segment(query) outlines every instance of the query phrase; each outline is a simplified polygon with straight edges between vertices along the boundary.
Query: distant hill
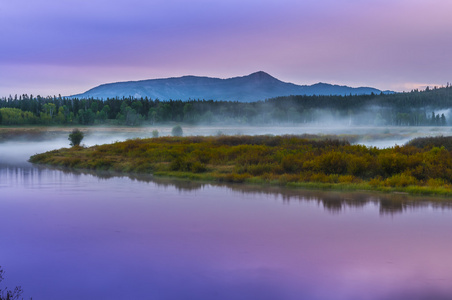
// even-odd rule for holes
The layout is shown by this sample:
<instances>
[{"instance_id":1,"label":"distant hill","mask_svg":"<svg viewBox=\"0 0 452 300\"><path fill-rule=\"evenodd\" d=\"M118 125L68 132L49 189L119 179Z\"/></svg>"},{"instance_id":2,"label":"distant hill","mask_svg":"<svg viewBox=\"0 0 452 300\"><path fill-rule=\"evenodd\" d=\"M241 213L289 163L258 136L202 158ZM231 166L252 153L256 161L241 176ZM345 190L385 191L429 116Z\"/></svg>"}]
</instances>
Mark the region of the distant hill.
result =
<instances>
[{"instance_id":1,"label":"distant hill","mask_svg":"<svg viewBox=\"0 0 452 300\"><path fill-rule=\"evenodd\" d=\"M103 99L119 97L149 98L163 100L181 100L185 101L191 99L220 100L230 101L249 102L267 99L280 96L299 95L356 95L369 94L373 93L378 94L382 92L378 89L367 87L362 87L354 88L346 86L333 85L324 83L319 83L312 85L298 85L281 81L264 72L260 71L246 76L226 79L192 76L185 76L176 78L154 79L104 84L91 89L84 93L70 96L80 98L94 98Z\"/></svg>"}]
</instances>

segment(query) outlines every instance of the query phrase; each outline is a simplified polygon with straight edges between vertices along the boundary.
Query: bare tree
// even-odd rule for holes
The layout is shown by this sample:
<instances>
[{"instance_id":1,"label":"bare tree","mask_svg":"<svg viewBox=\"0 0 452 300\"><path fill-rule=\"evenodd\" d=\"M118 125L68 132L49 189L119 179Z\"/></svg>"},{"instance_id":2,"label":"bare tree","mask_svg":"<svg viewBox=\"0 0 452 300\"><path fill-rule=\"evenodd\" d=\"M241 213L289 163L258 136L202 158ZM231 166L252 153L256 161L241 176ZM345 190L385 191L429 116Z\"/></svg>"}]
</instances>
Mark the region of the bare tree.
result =
<instances>
[{"instance_id":1,"label":"bare tree","mask_svg":"<svg viewBox=\"0 0 452 300\"><path fill-rule=\"evenodd\" d=\"M16 300L23 299L21 296L23 292L22 288L19 286L17 286L13 289L15 290L10 290L6 287L4 288L0 288L0 300ZM5 272L4 271L0 265L0 283L3 281Z\"/></svg>"}]
</instances>

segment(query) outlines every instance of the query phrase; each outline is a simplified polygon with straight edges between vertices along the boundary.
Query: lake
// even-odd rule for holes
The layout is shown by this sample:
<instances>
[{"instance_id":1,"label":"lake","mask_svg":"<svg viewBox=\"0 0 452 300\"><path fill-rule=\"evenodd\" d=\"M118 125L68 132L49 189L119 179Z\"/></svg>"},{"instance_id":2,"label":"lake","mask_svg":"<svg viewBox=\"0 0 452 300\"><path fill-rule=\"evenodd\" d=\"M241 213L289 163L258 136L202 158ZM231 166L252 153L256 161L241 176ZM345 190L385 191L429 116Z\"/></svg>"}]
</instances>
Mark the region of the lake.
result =
<instances>
[{"instance_id":1,"label":"lake","mask_svg":"<svg viewBox=\"0 0 452 300\"><path fill-rule=\"evenodd\" d=\"M445 200L414 198L403 195L321 192L237 185L220 185L167 180L149 177L131 178L69 172L33 166L25 161L31 154L67 145L65 140L58 140L51 145L47 143L8 142L0 144L0 264L7 273L0 287L22 285L26 299L204 299L368 299L373 300L402 299L452 299L452 216L451 203Z\"/></svg>"}]
</instances>

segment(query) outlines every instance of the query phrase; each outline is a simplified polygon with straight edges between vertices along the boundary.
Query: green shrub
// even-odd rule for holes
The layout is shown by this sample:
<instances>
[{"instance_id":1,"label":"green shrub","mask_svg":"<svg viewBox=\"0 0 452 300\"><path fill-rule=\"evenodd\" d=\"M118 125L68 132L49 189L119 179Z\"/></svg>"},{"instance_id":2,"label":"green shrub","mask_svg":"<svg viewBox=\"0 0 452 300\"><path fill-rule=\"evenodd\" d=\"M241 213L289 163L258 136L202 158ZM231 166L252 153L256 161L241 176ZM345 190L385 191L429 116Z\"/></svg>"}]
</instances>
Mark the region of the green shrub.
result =
<instances>
[{"instance_id":1,"label":"green shrub","mask_svg":"<svg viewBox=\"0 0 452 300\"><path fill-rule=\"evenodd\" d=\"M171 133L172 131L172 136L179 137L183 136L183 130L181 126L179 125L177 125L173 127Z\"/></svg>"},{"instance_id":2,"label":"green shrub","mask_svg":"<svg viewBox=\"0 0 452 300\"><path fill-rule=\"evenodd\" d=\"M79 129L74 129L69 135L68 140L70 141L70 145L73 146L79 146L84 137L83 131L82 133Z\"/></svg>"}]
</instances>

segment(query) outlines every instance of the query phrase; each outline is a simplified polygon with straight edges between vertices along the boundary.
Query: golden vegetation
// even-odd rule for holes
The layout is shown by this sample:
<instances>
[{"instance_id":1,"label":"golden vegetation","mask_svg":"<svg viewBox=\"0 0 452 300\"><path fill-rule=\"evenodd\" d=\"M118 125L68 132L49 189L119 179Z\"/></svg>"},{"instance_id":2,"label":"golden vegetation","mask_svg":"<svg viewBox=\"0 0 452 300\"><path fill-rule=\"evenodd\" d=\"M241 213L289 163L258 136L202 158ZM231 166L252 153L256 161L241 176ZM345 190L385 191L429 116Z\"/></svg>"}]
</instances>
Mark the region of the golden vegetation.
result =
<instances>
[{"instance_id":1,"label":"golden vegetation","mask_svg":"<svg viewBox=\"0 0 452 300\"><path fill-rule=\"evenodd\" d=\"M221 136L217 137L165 137L145 139L137 139L86 148L81 147L65 148L31 156L30 162L81 169L117 171L131 173L149 173L204 180L212 180L224 182L242 182L275 184L279 185L320 188L380 190L385 191L401 191L418 194L452 195L452 152L442 147L431 147L421 148L409 145L383 149L371 148L361 145L352 145L347 141L335 139L308 138L296 136Z\"/></svg>"}]
</instances>

